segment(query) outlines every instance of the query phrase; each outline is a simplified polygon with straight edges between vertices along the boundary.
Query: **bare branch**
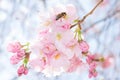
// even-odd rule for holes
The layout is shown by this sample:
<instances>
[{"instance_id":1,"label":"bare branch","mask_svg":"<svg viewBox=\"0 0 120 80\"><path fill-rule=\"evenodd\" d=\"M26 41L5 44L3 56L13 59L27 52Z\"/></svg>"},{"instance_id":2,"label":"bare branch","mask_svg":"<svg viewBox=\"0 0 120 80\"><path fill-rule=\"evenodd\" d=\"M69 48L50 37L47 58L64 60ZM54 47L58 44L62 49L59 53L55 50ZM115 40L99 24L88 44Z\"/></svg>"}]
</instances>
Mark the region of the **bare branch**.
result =
<instances>
[{"instance_id":1,"label":"bare branch","mask_svg":"<svg viewBox=\"0 0 120 80\"><path fill-rule=\"evenodd\" d=\"M82 18L82 20L80 20L81 23L90 15L94 12L97 7L104 1L102 0L93 8L93 9Z\"/></svg>"},{"instance_id":2,"label":"bare branch","mask_svg":"<svg viewBox=\"0 0 120 80\"><path fill-rule=\"evenodd\" d=\"M95 22L91 25L92 26L88 28L83 31L84 32L86 32L91 29L95 27L95 25L101 22L105 21L118 14L119 12L120 14L120 10L117 10L115 11L111 14L102 19Z\"/></svg>"},{"instance_id":3,"label":"bare branch","mask_svg":"<svg viewBox=\"0 0 120 80\"><path fill-rule=\"evenodd\" d=\"M100 0L100 2L98 2L98 4L88 13L80 20L75 24L74 24L69 28L71 28L77 25L82 23L82 21L83 23L85 19L95 11L95 9L105 0Z\"/></svg>"}]
</instances>

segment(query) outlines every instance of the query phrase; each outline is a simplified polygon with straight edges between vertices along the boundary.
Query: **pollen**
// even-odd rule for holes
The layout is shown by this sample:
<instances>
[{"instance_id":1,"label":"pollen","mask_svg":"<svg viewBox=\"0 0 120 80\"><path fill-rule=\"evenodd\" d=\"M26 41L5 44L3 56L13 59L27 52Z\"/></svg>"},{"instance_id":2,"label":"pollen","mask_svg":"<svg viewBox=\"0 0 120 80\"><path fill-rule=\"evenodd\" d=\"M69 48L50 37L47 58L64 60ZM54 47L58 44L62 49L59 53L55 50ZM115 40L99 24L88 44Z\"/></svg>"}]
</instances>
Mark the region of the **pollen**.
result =
<instances>
[{"instance_id":1,"label":"pollen","mask_svg":"<svg viewBox=\"0 0 120 80\"><path fill-rule=\"evenodd\" d=\"M61 40L62 37L60 33L59 32L56 36L57 40Z\"/></svg>"},{"instance_id":2,"label":"pollen","mask_svg":"<svg viewBox=\"0 0 120 80\"><path fill-rule=\"evenodd\" d=\"M75 46L76 45L73 45L69 46L69 48L73 50Z\"/></svg>"},{"instance_id":3,"label":"pollen","mask_svg":"<svg viewBox=\"0 0 120 80\"><path fill-rule=\"evenodd\" d=\"M56 60L60 58L60 54L55 55L54 57Z\"/></svg>"}]
</instances>

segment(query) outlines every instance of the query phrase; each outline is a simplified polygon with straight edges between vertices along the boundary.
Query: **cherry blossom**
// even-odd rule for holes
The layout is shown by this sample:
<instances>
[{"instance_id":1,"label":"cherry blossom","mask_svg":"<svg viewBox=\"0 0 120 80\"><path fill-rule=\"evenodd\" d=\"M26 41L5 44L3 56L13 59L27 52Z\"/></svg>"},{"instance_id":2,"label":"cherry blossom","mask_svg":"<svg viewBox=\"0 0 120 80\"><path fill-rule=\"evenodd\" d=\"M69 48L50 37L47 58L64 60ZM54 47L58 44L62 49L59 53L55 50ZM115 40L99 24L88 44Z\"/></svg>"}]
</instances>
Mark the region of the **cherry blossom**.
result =
<instances>
[{"instance_id":1,"label":"cherry blossom","mask_svg":"<svg viewBox=\"0 0 120 80\"><path fill-rule=\"evenodd\" d=\"M18 42L13 42L15 43L11 43L7 46L7 50L10 52L15 53L19 51L21 49L22 45Z\"/></svg>"},{"instance_id":2,"label":"cherry blossom","mask_svg":"<svg viewBox=\"0 0 120 80\"><path fill-rule=\"evenodd\" d=\"M11 64L18 64L16 63L20 62L21 58L16 55L13 55L10 59Z\"/></svg>"},{"instance_id":3,"label":"cherry blossom","mask_svg":"<svg viewBox=\"0 0 120 80\"><path fill-rule=\"evenodd\" d=\"M89 47L87 43L85 41L81 41L79 44L80 48L82 51L83 52L88 52Z\"/></svg>"},{"instance_id":4,"label":"cherry blossom","mask_svg":"<svg viewBox=\"0 0 120 80\"><path fill-rule=\"evenodd\" d=\"M29 59L29 55L30 53L28 47L29 43L24 44L26 45L21 45L21 43L19 42L15 42L8 45L8 51L14 53L12 57L10 59L11 64L13 64L13 65L17 64L22 61L23 61L23 64L19 67L18 72L18 76L21 76L22 74L26 75L28 73L27 64Z\"/></svg>"},{"instance_id":5,"label":"cherry blossom","mask_svg":"<svg viewBox=\"0 0 120 80\"><path fill-rule=\"evenodd\" d=\"M23 65L21 65L18 70L17 72L19 77L20 76L23 74L26 75L28 74L28 69Z\"/></svg>"},{"instance_id":6,"label":"cherry blossom","mask_svg":"<svg viewBox=\"0 0 120 80\"><path fill-rule=\"evenodd\" d=\"M36 59L34 59L30 61L30 64L32 67L33 68L37 71L41 71L45 68L46 64L46 62L45 58L40 59L38 58Z\"/></svg>"},{"instance_id":7,"label":"cherry blossom","mask_svg":"<svg viewBox=\"0 0 120 80\"><path fill-rule=\"evenodd\" d=\"M77 68L81 66L82 62L79 58L74 55L72 59L70 59L70 65L68 69L68 72L71 72L76 71Z\"/></svg>"},{"instance_id":8,"label":"cherry blossom","mask_svg":"<svg viewBox=\"0 0 120 80\"><path fill-rule=\"evenodd\" d=\"M27 44L29 43L23 45L19 42L12 43L8 45L8 51L14 53L14 54L10 59L11 63L13 64L17 64L21 61L23 61L17 72L20 77L23 73L25 76L28 72L28 63L31 68L43 73L47 76L54 76L62 74L64 72L68 72L68 73L77 71L84 66L88 66L89 76L90 78L98 76L97 75L97 70L96 72L97 62L102 61L95 55L90 53L89 50L89 46L87 42L82 37L82 32L80 26L80 24L78 24L79 19L78 18L75 7L72 5L68 5L65 7L55 7L51 13L50 13L49 17L44 20L43 20L47 24L42 27L43 29L40 30L37 38L35 39L36 41L31 42L31 45ZM75 24L75 29L72 29L71 25Z\"/></svg>"},{"instance_id":9,"label":"cherry blossom","mask_svg":"<svg viewBox=\"0 0 120 80\"><path fill-rule=\"evenodd\" d=\"M23 50L19 50L17 53L17 56L22 58L23 57L25 56L25 50L21 49Z\"/></svg>"},{"instance_id":10,"label":"cherry blossom","mask_svg":"<svg viewBox=\"0 0 120 80\"><path fill-rule=\"evenodd\" d=\"M107 55L109 56L106 56L102 64L102 67L105 68L111 67L114 63L114 56Z\"/></svg>"}]
</instances>

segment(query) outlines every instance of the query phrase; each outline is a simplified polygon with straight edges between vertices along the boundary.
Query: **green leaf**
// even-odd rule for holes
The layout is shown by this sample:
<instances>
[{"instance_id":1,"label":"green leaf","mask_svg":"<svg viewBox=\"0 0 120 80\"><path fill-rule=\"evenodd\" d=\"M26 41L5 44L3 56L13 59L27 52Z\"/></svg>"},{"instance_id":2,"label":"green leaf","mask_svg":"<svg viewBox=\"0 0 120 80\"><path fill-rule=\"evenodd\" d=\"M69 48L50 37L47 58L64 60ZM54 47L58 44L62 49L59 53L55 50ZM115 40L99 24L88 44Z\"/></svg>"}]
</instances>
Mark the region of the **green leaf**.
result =
<instances>
[{"instance_id":1,"label":"green leaf","mask_svg":"<svg viewBox=\"0 0 120 80\"><path fill-rule=\"evenodd\" d=\"M24 66L26 66L28 62L28 59L26 58L24 58L23 62Z\"/></svg>"}]
</instances>

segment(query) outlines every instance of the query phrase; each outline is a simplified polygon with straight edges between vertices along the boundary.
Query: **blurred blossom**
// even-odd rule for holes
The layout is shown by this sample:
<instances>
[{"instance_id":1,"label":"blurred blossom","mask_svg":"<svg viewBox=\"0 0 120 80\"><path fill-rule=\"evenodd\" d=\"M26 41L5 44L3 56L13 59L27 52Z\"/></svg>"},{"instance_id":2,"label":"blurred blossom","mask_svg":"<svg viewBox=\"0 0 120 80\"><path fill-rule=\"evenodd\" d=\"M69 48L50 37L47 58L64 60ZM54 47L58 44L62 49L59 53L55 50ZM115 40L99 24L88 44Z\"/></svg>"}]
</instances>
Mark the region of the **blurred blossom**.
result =
<instances>
[{"instance_id":1,"label":"blurred blossom","mask_svg":"<svg viewBox=\"0 0 120 80\"><path fill-rule=\"evenodd\" d=\"M86 19L82 25L82 27L84 35L83 35L86 41L88 42L89 46L89 51L94 54L94 53L98 53L103 56L105 56L105 59L102 65L102 68L97 68L98 73L93 74L91 70L90 71L90 76L91 78L91 73L93 77L94 76L99 75L95 78L90 79L87 75L89 73L81 71L79 73L81 74L73 73L68 74L64 73L60 76L47 78L41 73L36 72L30 69L30 71L27 76L22 76L18 78L16 71L18 71L15 69L19 69L19 65L11 65L9 60L11 55L7 50L6 48L8 43L12 41L19 41L24 43L24 42L28 41L30 42L35 41L36 35L36 34L40 32L42 28L44 23L43 22L47 20L47 19L43 17L45 13L47 18L47 14L50 10L52 8L57 5L61 5L74 4L77 9L76 11L79 16L80 19L87 13L96 5L99 0L85 0L87 1L81 0L0 0L0 72L0 79L3 80L32 80L120 80L120 51L120 9L119 4L120 6L120 0L104 0L104 2L97 8L93 14ZM78 66L77 63L81 64L81 61L79 60L74 56L73 60L71 60L71 63L76 62L74 66L72 65L70 66L70 70L68 70L72 72L72 70L77 69ZM52 62L51 64L59 64L54 60L58 57L54 58L57 54L53 56ZM30 63L35 65L38 64L43 63L40 65L44 66L44 61L40 60L42 62ZM28 70L21 72L20 71L20 75L22 74L26 74ZM43 67L39 68L39 66L35 68L37 69L36 70L40 71ZM67 29L70 25L67 25L63 27ZM73 44L70 44L69 46L74 44L75 43L73 40ZM13 63L17 63L20 61L15 61L17 62L13 62ZM55 9L59 12L61 10ZM64 40L62 41L66 44L67 44ZM47 70L49 71L52 69L50 68ZM76 52L78 51L76 50L72 50ZM92 65L93 67L96 65ZM59 65L63 65L63 63L62 64ZM35 52L38 53L40 52ZM63 61L64 62L65 58Z\"/></svg>"}]
</instances>

